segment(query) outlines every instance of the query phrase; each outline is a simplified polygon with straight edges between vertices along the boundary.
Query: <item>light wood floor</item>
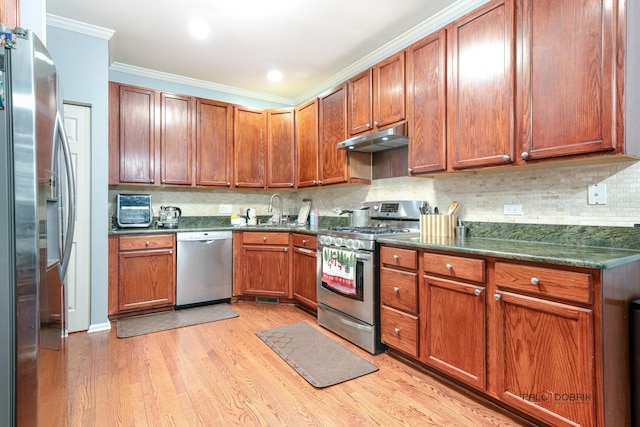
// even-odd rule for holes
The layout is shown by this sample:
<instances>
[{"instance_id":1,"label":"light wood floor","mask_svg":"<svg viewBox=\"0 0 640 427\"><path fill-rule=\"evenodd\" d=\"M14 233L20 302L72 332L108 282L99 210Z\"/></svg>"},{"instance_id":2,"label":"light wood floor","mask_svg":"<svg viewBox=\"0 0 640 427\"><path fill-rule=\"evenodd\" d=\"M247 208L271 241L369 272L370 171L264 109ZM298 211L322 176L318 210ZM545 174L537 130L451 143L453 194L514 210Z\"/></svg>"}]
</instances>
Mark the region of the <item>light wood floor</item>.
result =
<instances>
[{"instance_id":1,"label":"light wood floor","mask_svg":"<svg viewBox=\"0 0 640 427\"><path fill-rule=\"evenodd\" d=\"M46 375L41 381L41 393L56 388L55 399L47 398L40 410L40 426L347 426L519 426L523 425L447 386L425 373L387 354L371 355L318 326L313 316L294 306L262 304L244 302L231 305L241 315L236 318L120 340L115 336L115 324L110 332L70 334L60 352L42 351L41 370ZM314 388L291 368L255 335L256 330L298 322L304 321L321 330L379 367L379 371L347 382L321 389ZM56 403L66 399L66 412L56 410Z\"/></svg>"}]
</instances>

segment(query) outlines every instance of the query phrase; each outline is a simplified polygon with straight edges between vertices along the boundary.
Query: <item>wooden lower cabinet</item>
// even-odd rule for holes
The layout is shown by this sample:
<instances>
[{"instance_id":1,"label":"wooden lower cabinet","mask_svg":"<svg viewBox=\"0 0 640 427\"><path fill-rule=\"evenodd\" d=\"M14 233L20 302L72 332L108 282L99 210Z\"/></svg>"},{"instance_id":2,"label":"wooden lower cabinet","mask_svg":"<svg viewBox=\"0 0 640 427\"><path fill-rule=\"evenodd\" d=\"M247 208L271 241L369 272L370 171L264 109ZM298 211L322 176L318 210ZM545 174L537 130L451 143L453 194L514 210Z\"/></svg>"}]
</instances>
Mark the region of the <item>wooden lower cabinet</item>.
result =
<instances>
[{"instance_id":1,"label":"wooden lower cabinet","mask_svg":"<svg viewBox=\"0 0 640 427\"><path fill-rule=\"evenodd\" d=\"M628 306L630 302L640 297L640 261L602 270L425 250L400 248L382 245L380 267L382 341L387 345L451 379L458 384L494 401L542 425L563 426L631 426L631 416ZM406 256L399 250L419 253L417 271L423 272L418 293L415 297L416 310L411 307L413 298L399 298L410 294L412 267L391 265ZM414 332L418 338L412 343Z\"/></svg>"},{"instance_id":2,"label":"wooden lower cabinet","mask_svg":"<svg viewBox=\"0 0 640 427\"><path fill-rule=\"evenodd\" d=\"M109 240L109 315L119 315L142 311L151 311L155 309L165 309L172 308L175 304L175 234L158 234L156 235L142 235L112 236Z\"/></svg>"},{"instance_id":3,"label":"wooden lower cabinet","mask_svg":"<svg viewBox=\"0 0 640 427\"><path fill-rule=\"evenodd\" d=\"M236 232L233 239L234 251L234 296L246 295L291 298L290 275L290 266L289 233L273 232L251 232Z\"/></svg>"},{"instance_id":4,"label":"wooden lower cabinet","mask_svg":"<svg viewBox=\"0 0 640 427\"><path fill-rule=\"evenodd\" d=\"M317 273L318 265L316 255L317 240L315 236L293 233L292 236L292 281L291 285L294 299L299 303L305 307L315 311L317 310Z\"/></svg>"}]
</instances>

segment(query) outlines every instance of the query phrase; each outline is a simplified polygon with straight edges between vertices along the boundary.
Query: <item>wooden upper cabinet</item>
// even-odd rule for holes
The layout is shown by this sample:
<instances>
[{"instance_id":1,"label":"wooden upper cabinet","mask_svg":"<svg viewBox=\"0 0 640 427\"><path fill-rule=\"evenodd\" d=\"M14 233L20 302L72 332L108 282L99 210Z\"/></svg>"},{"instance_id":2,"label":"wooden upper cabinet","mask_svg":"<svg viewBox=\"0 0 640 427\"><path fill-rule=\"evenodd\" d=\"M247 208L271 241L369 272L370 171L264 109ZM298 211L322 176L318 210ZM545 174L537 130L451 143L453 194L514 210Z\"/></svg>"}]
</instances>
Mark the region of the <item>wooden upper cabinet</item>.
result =
<instances>
[{"instance_id":1,"label":"wooden upper cabinet","mask_svg":"<svg viewBox=\"0 0 640 427\"><path fill-rule=\"evenodd\" d=\"M265 188L266 129L266 114L263 110L259 110L236 106L234 109L234 144L235 148L234 155L234 182L236 187L257 188Z\"/></svg>"},{"instance_id":2,"label":"wooden upper cabinet","mask_svg":"<svg viewBox=\"0 0 640 427\"><path fill-rule=\"evenodd\" d=\"M406 99L405 92L405 62L404 51L401 51L382 61L373 67L360 73L348 80L349 134L355 135L387 126L405 119L406 111L405 103Z\"/></svg>"},{"instance_id":3,"label":"wooden upper cabinet","mask_svg":"<svg viewBox=\"0 0 640 427\"><path fill-rule=\"evenodd\" d=\"M4 24L5 27L13 29L19 26L19 0L0 0L0 23Z\"/></svg>"},{"instance_id":4,"label":"wooden upper cabinet","mask_svg":"<svg viewBox=\"0 0 640 427\"><path fill-rule=\"evenodd\" d=\"M373 76L374 88L373 92L374 108L374 126L381 128L400 121L404 120L406 116L405 52L401 51L382 61L373 67Z\"/></svg>"},{"instance_id":5,"label":"wooden upper cabinet","mask_svg":"<svg viewBox=\"0 0 640 427\"><path fill-rule=\"evenodd\" d=\"M448 28L448 76L447 119L448 159L450 168L457 169L508 164L514 162L514 97L515 83L514 60L514 0L494 0L453 22Z\"/></svg>"},{"instance_id":6,"label":"wooden upper cabinet","mask_svg":"<svg viewBox=\"0 0 640 427\"><path fill-rule=\"evenodd\" d=\"M615 77L616 57L619 53L616 43L616 10L609 2L601 0L570 0L558 1L518 0L518 25L520 29L518 41L522 59L517 71L519 80L523 83L519 86L517 116L520 120L518 139L519 154L523 160L539 159L617 149L616 132Z\"/></svg>"},{"instance_id":7,"label":"wooden upper cabinet","mask_svg":"<svg viewBox=\"0 0 640 427\"><path fill-rule=\"evenodd\" d=\"M233 174L233 106L226 103L201 99L197 99L196 104L197 113L196 126L196 186L229 187Z\"/></svg>"},{"instance_id":8,"label":"wooden upper cabinet","mask_svg":"<svg viewBox=\"0 0 640 427\"><path fill-rule=\"evenodd\" d=\"M347 88L346 84L342 84L327 94L319 98L319 111L320 123L319 127L320 141L320 156L319 160L320 168L320 184L325 185L345 182L348 180L347 167L347 150L337 150L337 144L347 138Z\"/></svg>"},{"instance_id":9,"label":"wooden upper cabinet","mask_svg":"<svg viewBox=\"0 0 640 427\"><path fill-rule=\"evenodd\" d=\"M267 110L267 187L272 188L294 188L295 156L295 113L293 109Z\"/></svg>"},{"instance_id":10,"label":"wooden upper cabinet","mask_svg":"<svg viewBox=\"0 0 640 427\"><path fill-rule=\"evenodd\" d=\"M157 158L158 129L156 125L157 107L159 103L159 93L153 90L124 85L119 86L119 182L124 183L155 184L158 180L156 164L158 164L159 158Z\"/></svg>"},{"instance_id":11,"label":"wooden upper cabinet","mask_svg":"<svg viewBox=\"0 0 640 427\"><path fill-rule=\"evenodd\" d=\"M429 172L444 171L446 167L446 58L446 30L442 29L407 48L407 86L409 122L409 174L419 174Z\"/></svg>"},{"instance_id":12,"label":"wooden upper cabinet","mask_svg":"<svg viewBox=\"0 0 640 427\"><path fill-rule=\"evenodd\" d=\"M300 188L305 187L314 186L318 184L319 175L318 168L318 99L313 99L295 109L295 128L296 160L296 187Z\"/></svg>"},{"instance_id":13,"label":"wooden upper cabinet","mask_svg":"<svg viewBox=\"0 0 640 427\"><path fill-rule=\"evenodd\" d=\"M193 181L193 151L195 128L195 122L194 118L195 102L194 98L186 96L166 93L161 93L161 129L160 134L161 184L191 185Z\"/></svg>"}]
</instances>

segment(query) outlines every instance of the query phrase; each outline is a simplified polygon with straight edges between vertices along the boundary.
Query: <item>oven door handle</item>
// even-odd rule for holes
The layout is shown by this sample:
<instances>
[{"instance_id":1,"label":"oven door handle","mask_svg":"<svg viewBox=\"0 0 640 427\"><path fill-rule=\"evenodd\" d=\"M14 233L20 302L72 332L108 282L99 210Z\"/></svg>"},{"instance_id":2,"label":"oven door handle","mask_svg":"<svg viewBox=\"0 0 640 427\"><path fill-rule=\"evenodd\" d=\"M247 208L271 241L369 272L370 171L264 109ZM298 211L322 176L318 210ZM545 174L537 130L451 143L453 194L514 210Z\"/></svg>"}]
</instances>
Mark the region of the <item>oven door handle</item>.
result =
<instances>
[{"instance_id":1,"label":"oven door handle","mask_svg":"<svg viewBox=\"0 0 640 427\"><path fill-rule=\"evenodd\" d=\"M372 255L368 253L355 253L356 259L363 260L370 260L372 259Z\"/></svg>"}]
</instances>

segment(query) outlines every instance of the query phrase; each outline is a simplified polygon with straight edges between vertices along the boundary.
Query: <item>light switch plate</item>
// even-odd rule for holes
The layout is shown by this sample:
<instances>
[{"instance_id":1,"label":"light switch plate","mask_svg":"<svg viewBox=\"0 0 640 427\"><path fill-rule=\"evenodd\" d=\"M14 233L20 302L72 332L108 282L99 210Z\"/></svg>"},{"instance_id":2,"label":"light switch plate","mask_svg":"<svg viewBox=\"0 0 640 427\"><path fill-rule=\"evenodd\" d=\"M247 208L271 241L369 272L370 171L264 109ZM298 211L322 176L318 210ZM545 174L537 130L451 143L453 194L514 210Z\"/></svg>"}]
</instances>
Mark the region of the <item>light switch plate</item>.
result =
<instances>
[{"instance_id":1,"label":"light switch plate","mask_svg":"<svg viewBox=\"0 0 640 427\"><path fill-rule=\"evenodd\" d=\"M588 205L603 205L607 203L607 199L606 184L595 184L588 187Z\"/></svg>"}]
</instances>

